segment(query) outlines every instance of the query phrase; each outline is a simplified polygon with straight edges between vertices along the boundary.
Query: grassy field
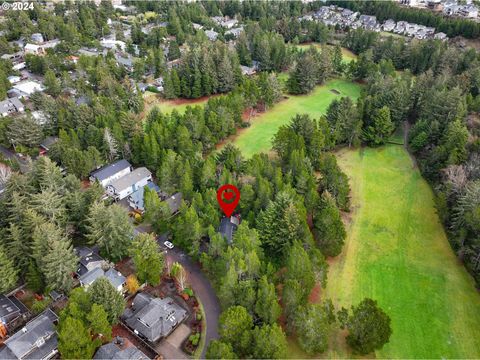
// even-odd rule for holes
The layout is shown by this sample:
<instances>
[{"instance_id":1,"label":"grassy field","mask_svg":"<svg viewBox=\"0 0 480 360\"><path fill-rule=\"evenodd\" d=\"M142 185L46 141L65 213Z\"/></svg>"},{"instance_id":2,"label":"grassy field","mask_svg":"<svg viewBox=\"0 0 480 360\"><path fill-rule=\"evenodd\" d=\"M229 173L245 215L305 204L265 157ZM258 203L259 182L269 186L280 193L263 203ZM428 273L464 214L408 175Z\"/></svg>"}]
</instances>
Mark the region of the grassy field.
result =
<instances>
[{"instance_id":1,"label":"grassy field","mask_svg":"<svg viewBox=\"0 0 480 360\"><path fill-rule=\"evenodd\" d=\"M393 334L388 344L375 355L380 358L480 358L480 296L474 287L473 281L456 258L448 243L443 229L435 212L432 192L403 147L398 145L388 145L379 149L343 150L338 153L339 164L349 177L352 190L352 212L348 227L348 237L342 254L331 263L326 290L323 297L331 298L338 307L357 303L365 297L372 297L391 316ZM341 336L334 336L329 357L351 357ZM299 357L298 350L294 346L292 356Z\"/></svg>"},{"instance_id":2,"label":"grassy field","mask_svg":"<svg viewBox=\"0 0 480 360\"><path fill-rule=\"evenodd\" d=\"M158 107L163 113L169 113L176 109L180 113L184 113L188 105L189 106L204 105L208 101L208 97L204 97L197 99L186 99L168 100L162 99L159 95L152 92L147 91L144 95L145 108L144 113L148 114L154 106Z\"/></svg>"},{"instance_id":3,"label":"grassy field","mask_svg":"<svg viewBox=\"0 0 480 360\"><path fill-rule=\"evenodd\" d=\"M343 62L347 63L358 58L356 57L358 56L348 49L342 47L341 50L342 52ZM320 49L321 49L322 45L318 43L311 43L307 44L301 44L296 46L301 49L306 49L313 45L314 46ZM333 48L333 46L329 45L325 46Z\"/></svg>"},{"instance_id":4,"label":"grassy field","mask_svg":"<svg viewBox=\"0 0 480 360\"><path fill-rule=\"evenodd\" d=\"M267 152L271 149L271 140L274 135L281 126L288 123L296 114L308 113L315 118L325 113L328 106L335 98L339 98L343 96L349 96L355 99L359 96L361 87L360 85L346 80L338 79L327 82L327 85L317 87L311 94L299 96L291 96L287 99L282 101L266 112L254 118L250 127L240 131L233 141L234 144L242 150L244 156L249 159L254 153ZM336 90L339 94L332 91Z\"/></svg>"}]
</instances>

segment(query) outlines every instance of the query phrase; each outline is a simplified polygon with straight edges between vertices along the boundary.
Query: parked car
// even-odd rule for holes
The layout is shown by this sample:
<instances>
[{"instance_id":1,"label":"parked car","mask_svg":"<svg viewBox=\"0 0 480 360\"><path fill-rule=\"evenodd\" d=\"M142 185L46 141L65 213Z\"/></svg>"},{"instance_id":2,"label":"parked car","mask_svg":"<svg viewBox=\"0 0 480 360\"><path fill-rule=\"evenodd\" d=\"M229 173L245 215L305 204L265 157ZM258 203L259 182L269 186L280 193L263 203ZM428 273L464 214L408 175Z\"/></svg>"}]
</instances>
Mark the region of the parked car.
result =
<instances>
[{"instance_id":1,"label":"parked car","mask_svg":"<svg viewBox=\"0 0 480 360\"><path fill-rule=\"evenodd\" d=\"M174 246L171 242L167 241L165 241L164 244L168 249L173 249L174 247Z\"/></svg>"}]
</instances>

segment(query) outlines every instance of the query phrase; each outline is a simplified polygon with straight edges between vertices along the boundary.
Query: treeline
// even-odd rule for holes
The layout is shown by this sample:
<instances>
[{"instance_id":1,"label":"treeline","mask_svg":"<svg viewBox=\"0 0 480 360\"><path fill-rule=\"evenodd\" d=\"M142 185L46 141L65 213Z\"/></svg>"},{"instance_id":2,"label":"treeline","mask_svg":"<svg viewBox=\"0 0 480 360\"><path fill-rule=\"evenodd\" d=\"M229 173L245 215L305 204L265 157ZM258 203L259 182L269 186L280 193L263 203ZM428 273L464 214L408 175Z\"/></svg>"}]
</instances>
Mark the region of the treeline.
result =
<instances>
[{"instance_id":1,"label":"treeline","mask_svg":"<svg viewBox=\"0 0 480 360\"><path fill-rule=\"evenodd\" d=\"M372 2L335 0L333 1L328 1L327 4L332 4L368 15L375 15L379 21L383 22L388 19L392 19L396 21L405 21L435 28L437 32L445 32L449 37L460 36L473 39L480 35L480 24L472 20L445 16L427 9L410 8L405 6L401 6L393 1L370 1Z\"/></svg>"}]
</instances>

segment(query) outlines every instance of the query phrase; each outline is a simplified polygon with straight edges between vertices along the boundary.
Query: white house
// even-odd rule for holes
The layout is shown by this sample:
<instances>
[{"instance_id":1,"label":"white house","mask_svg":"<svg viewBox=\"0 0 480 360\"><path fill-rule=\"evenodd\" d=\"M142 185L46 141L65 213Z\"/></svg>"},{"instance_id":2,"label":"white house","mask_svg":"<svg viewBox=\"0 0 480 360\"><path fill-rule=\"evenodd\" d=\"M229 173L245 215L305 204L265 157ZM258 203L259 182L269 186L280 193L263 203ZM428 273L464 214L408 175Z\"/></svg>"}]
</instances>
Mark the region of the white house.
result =
<instances>
[{"instance_id":1,"label":"white house","mask_svg":"<svg viewBox=\"0 0 480 360\"><path fill-rule=\"evenodd\" d=\"M127 160L123 159L108 165L106 165L90 173L90 178L89 178L92 183L98 181L103 188L115 181L126 175L131 172L132 168L131 164Z\"/></svg>"},{"instance_id":2,"label":"white house","mask_svg":"<svg viewBox=\"0 0 480 360\"><path fill-rule=\"evenodd\" d=\"M125 198L136 191L140 188L148 184L148 182L152 181L152 174L148 169L144 167L140 167L131 172L124 176L118 179L106 186L106 190L108 195L112 197L117 201L121 200Z\"/></svg>"},{"instance_id":3,"label":"white house","mask_svg":"<svg viewBox=\"0 0 480 360\"><path fill-rule=\"evenodd\" d=\"M26 54L40 55L44 53L44 48L40 45L27 43L24 48L25 55Z\"/></svg>"},{"instance_id":4,"label":"white house","mask_svg":"<svg viewBox=\"0 0 480 360\"><path fill-rule=\"evenodd\" d=\"M125 51L126 46L125 42L111 39L105 39L105 38L100 41L100 45L104 48L109 49L115 49L119 48L123 51Z\"/></svg>"},{"instance_id":5,"label":"white house","mask_svg":"<svg viewBox=\"0 0 480 360\"><path fill-rule=\"evenodd\" d=\"M43 85L35 81L27 80L13 85L13 89L16 94L17 94L19 98L28 98L35 92L41 92L45 90L45 89Z\"/></svg>"},{"instance_id":6,"label":"white house","mask_svg":"<svg viewBox=\"0 0 480 360\"><path fill-rule=\"evenodd\" d=\"M21 77L19 76L11 75L13 76L8 76L8 80L11 84L15 84L21 81Z\"/></svg>"}]
</instances>

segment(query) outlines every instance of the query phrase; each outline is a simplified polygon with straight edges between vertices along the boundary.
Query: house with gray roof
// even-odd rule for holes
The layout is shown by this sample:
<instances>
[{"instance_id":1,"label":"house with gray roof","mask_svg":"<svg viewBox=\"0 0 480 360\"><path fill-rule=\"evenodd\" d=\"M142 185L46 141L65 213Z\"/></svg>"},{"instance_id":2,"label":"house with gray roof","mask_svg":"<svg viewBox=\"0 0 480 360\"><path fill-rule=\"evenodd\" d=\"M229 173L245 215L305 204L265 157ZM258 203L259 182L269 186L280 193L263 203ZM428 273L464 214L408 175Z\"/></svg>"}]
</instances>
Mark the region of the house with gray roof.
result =
<instances>
[{"instance_id":1,"label":"house with gray roof","mask_svg":"<svg viewBox=\"0 0 480 360\"><path fill-rule=\"evenodd\" d=\"M127 345L127 342L121 337L117 336L113 341L100 347L94 355L93 359L104 359L108 360L113 359L118 359L143 360L149 360L148 356L136 347L130 344Z\"/></svg>"},{"instance_id":2,"label":"house with gray roof","mask_svg":"<svg viewBox=\"0 0 480 360\"><path fill-rule=\"evenodd\" d=\"M179 192L174 194L165 200L165 201L168 205L171 211L172 216L173 215L177 214L180 209L180 207L182 203L183 196L182 193Z\"/></svg>"},{"instance_id":3,"label":"house with gray roof","mask_svg":"<svg viewBox=\"0 0 480 360\"><path fill-rule=\"evenodd\" d=\"M59 321L57 316L52 310L48 309L29 322L19 331L14 334L4 342L4 346L0 348L0 359L50 359L56 356L58 352L57 345L58 343L55 325Z\"/></svg>"},{"instance_id":4,"label":"house with gray roof","mask_svg":"<svg viewBox=\"0 0 480 360\"><path fill-rule=\"evenodd\" d=\"M239 218L235 216L230 216L232 217L224 217L221 219L218 231L227 241L228 245L233 243L233 235L236 230L237 230L239 223Z\"/></svg>"},{"instance_id":5,"label":"house with gray roof","mask_svg":"<svg viewBox=\"0 0 480 360\"><path fill-rule=\"evenodd\" d=\"M148 341L154 343L161 339L166 337L180 324L184 321L187 316L187 311L177 303L171 297L160 298L156 298L149 294L145 293L138 293L134 299L131 308L127 308L120 319L137 335L143 339Z\"/></svg>"},{"instance_id":6,"label":"house with gray roof","mask_svg":"<svg viewBox=\"0 0 480 360\"><path fill-rule=\"evenodd\" d=\"M24 112L25 108L21 101L16 97L11 97L13 98L10 98L0 102L0 115L2 116L6 116L17 113Z\"/></svg>"},{"instance_id":7,"label":"house with gray roof","mask_svg":"<svg viewBox=\"0 0 480 360\"><path fill-rule=\"evenodd\" d=\"M89 178L92 183L97 181L104 187L125 175L131 172L132 168L131 164L127 160L123 159L115 162L111 164L106 165L90 173L90 178Z\"/></svg>"},{"instance_id":8,"label":"house with gray roof","mask_svg":"<svg viewBox=\"0 0 480 360\"><path fill-rule=\"evenodd\" d=\"M157 193L157 195L160 191L160 188L155 184L153 182L149 182L146 186L139 188L139 189L128 196L128 200L129 206L133 209L142 213L144 212L144 198L145 188L147 188Z\"/></svg>"},{"instance_id":9,"label":"house with gray roof","mask_svg":"<svg viewBox=\"0 0 480 360\"><path fill-rule=\"evenodd\" d=\"M212 29L210 30L206 30L205 33L207 37L210 41L215 41L218 37L219 34Z\"/></svg>"},{"instance_id":10,"label":"house with gray roof","mask_svg":"<svg viewBox=\"0 0 480 360\"><path fill-rule=\"evenodd\" d=\"M104 277L109 281L116 290L122 293L124 292L124 287L126 279L121 273L112 268L105 271L100 267L96 267L83 275L79 277L79 281L82 287L88 288L92 284L99 278Z\"/></svg>"},{"instance_id":11,"label":"house with gray roof","mask_svg":"<svg viewBox=\"0 0 480 360\"><path fill-rule=\"evenodd\" d=\"M233 28L225 32L225 36L230 35L236 38L244 31L243 27L239 27L237 28Z\"/></svg>"},{"instance_id":12,"label":"house with gray roof","mask_svg":"<svg viewBox=\"0 0 480 360\"><path fill-rule=\"evenodd\" d=\"M106 187L107 194L113 198L117 201L121 200L125 198L136 191L140 188L148 184L148 182L152 181L152 174L148 169L144 167L140 167L110 183Z\"/></svg>"},{"instance_id":13,"label":"house with gray roof","mask_svg":"<svg viewBox=\"0 0 480 360\"><path fill-rule=\"evenodd\" d=\"M10 324L14 323L18 319L29 312L27 308L16 298L12 295L8 296L0 294L0 326L3 325L8 329Z\"/></svg>"}]
</instances>

